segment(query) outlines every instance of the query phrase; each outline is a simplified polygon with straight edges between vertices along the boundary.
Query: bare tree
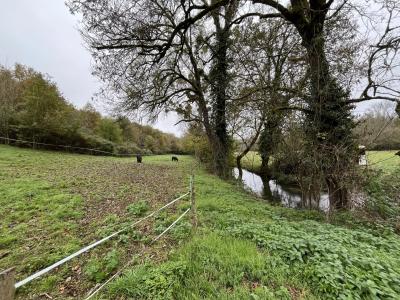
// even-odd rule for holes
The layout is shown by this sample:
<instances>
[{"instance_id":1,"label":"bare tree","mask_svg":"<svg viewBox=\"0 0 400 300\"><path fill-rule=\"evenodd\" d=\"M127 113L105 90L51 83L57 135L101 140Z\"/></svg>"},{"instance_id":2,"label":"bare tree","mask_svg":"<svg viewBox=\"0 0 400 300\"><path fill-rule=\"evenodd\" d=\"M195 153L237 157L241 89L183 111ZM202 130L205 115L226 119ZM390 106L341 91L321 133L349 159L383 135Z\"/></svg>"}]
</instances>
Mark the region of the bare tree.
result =
<instances>
[{"instance_id":1,"label":"bare tree","mask_svg":"<svg viewBox=\"0 0 400 300\"><path fill-rule=\"evenodd\" d=\"M360 95L356 98L349 100L354 103L370 100L386 100L396 103L396 112L400 118L400 88L399 90L400 75L400 5L397 1L381 0L375 0L375 4L379 7L377 14L381 20L382 26L372 27L375 34L375 42L368 47L366 59L367 63L366 74L366 82ZM361 17L374 24L375 19L371 18L371 14L366 12L361 12Z\"/></svg>"},{"instance_id":2,"label":"bare tree","mask_svg":"<svg viewBox=\"0 0 400 300\"><path fill-rule=\"evenodd\" d=\"M293 27L288 25L284 20L271 20L266 22L257 30L253 29L256 33L256 39L249 34L244 34L243 39L249 40L249 51L253 53L252 55L243 51L248 60L241 61L247 72L244 72L253 84L258 98L257 104L261 113L263 125L259 141L259 150L262 161L260 171L261 177L271 177L268 165L270 158L280 141L281 134L284 118L290 110L294 109L303 111L307 111L304 105L297 100L304 98L308 75L307 71L303 64L293 63L291 60L302 55L299 45L299 39L295 32ZM254 56L253 60L249 59Z\"/></svg>"},{"instance_id":3,"label":"bare tree","mask_svg":"<svg viewBox=\"0 0 400 300\"><path fill-rule=\"evenodd\" d=\"M367 149L382 150L394 150L400 148L400 119L396 115L394 110L395 106L394 103L386 102L382 103L376 103L364 114L358 119L358 124L355 130L357 136L360 144L366 146Z\"/></svg>"},{"instance_id":4,"label":"bare tree","mask_svg":"<svg viewBox=\"0 0 400 300\"><path fill-rule=\"evenodd\" d=\"M230 112L230 118L233 124L231 124L231 129L232 139L239 138L239 146L237 150L236 160L236 164L238 171L238 178L241 179L243 174L243 171L241 162L244 157L251 151L257 142L263 126L264 120L263 116L259 114L260 112L255 108L248 105L243 105L234 113Z\"/></svg>"},{"instance_id":5,"label":"bare tree","mask_svg":"<svg viewBox=\"0 0 400 300\"><path fill-rule=\"evenodd\" d=\"M96 74L108 84L105 90L113 92L113 98L117 97L120 109L128 111L139 110L150 112L154 117L162 110L174 110L182 116L181 122L199 122L203 124L214 154L214 170L222 177L230 177L228 157L230 144L227 129L226 113L228 100L227 91L230 79L229 72L230 64L229 55L231 28L238 9L239 1L233 0L207 4L207 1L200 1L196 4L191 1L172 1L160 0L130 1L122 0L110 2L102 1L71 0L68 4L73 12L81 12L84 16L84 24L82 32L96 60ZM197 10L204 10L198 15L192 16Z\"/></svg>"}]
</instances>

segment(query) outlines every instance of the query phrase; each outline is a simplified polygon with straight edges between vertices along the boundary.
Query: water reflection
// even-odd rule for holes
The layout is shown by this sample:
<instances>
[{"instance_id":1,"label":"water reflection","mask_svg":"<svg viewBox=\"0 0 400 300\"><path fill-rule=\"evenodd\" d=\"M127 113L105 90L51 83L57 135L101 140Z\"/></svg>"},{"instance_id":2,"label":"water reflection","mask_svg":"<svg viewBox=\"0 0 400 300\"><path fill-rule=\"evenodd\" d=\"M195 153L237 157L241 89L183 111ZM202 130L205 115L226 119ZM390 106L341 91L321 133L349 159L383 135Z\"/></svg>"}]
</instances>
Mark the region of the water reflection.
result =
<instances>
[{"instance_id":1,"label":"water reflection","mask_svg":"<svg viewBox=\"0 0 400 300\"><path fill-rule=\"evenodd\" d=\"M262 178L256 174L243 169L243 173L242 180L245 188L253 192L259 196L265 199L275 201L282 204L283 206L293 208L314 207L319 206L319 209L326 211L329 209L329 199L328 194L324 193L320 195L319 204L318 206L317 200L307 197L302 198L301 192L296 188L289 186L285 186L277 183L276 180L270 180L266 182L263 182ZM235 178L238 178L239 173L237 168L234 168L234 174Z\"/></svg>"}]
</instances>

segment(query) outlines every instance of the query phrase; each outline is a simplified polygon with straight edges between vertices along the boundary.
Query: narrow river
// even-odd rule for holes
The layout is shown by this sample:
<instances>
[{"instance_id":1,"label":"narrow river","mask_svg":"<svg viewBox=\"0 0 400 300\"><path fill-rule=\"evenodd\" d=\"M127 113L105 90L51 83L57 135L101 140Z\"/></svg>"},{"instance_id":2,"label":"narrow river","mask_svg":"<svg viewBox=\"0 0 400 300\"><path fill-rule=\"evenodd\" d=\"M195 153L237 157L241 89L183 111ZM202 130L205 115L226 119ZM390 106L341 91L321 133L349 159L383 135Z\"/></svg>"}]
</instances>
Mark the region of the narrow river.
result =
<instances>
[{"instance_id":1,"label":"narrow river","mask_svg":"<svg viewBox=\"0 0 400 300\"><path fill-rule=\"evenodd\" d=\"M246 189L251 191L257 195L267 200L277 202L286 207L293 208L304 208L304 201L302 201L302 196L300 191L298 188L291 186L286 186L279 184L274 180L269 180L268 185L264 185L263 181L260 176L247 170L243 169L243 173L242 180L244 185ZM319 209L326 212L329 208L329 201L328 194L324 193L320 195L319 205ZM237 179L239 173L237 168L234 168L234 175Z\"/></svg>"}]
</instances>

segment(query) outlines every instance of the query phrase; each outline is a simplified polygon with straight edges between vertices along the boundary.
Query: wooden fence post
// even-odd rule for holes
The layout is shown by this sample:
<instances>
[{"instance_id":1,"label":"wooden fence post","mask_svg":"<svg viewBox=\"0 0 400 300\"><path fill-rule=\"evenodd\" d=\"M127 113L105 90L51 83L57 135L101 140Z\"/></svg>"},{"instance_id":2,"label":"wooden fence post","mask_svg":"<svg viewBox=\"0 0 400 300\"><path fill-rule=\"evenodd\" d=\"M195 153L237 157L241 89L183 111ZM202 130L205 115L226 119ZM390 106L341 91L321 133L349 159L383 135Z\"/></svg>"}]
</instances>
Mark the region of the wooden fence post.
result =
<instances>
[{"instance_id":1,"label":"wooden fence post","mask_svg":"<svg viewBox=\"0 0 400 300\"><path fill-rule=\"evenodd\" d=\"M12 300L14 299L15 291L15 268L10 268L0 273L0 299L3 300Z\"/></svg>"},{"instance_id":2,"label":"wooden fence post","mask_svg":"<svg viewBox=\"0 0 400 300\"><path fill-rule=\"evenodd\" d=\"M192 224L194 229L198 228L197 227L197 216L196 207L195 194L194 175L191 175L190 180L190 192L191 206Z\"/></svg>"}]
</instances>

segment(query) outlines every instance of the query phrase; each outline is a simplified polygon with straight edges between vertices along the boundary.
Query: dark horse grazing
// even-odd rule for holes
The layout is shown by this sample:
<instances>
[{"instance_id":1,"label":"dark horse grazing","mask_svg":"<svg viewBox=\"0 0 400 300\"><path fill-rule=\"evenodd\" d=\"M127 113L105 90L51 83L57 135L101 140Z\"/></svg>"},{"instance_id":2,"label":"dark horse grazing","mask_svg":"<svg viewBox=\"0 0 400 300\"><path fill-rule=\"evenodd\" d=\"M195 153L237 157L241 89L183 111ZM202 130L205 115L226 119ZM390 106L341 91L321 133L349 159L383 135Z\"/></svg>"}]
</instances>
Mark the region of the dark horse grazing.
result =
<instances>
[{"instance_id":1,"label":"dark horse grazing","mask_svg":"<svg viewBox=\"0 0 400 300\"><path fill-rule=\"evenodd\" d=\"M139 154L136 155L137 163L142 163L142 156Z\"/></svg>"},{"instance_id":2,"label":"dark horse grazing","mask_svg":"<svg viewBox=\"0 0 400 300\"><path fill-rule=\"evenodd\" d=\"M176 156L172 156L172 161L174 161L178 162L178 158Z\"/></svg>"}]
</instances>

